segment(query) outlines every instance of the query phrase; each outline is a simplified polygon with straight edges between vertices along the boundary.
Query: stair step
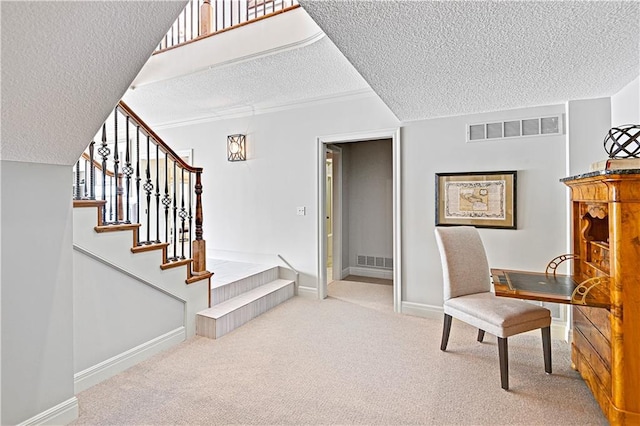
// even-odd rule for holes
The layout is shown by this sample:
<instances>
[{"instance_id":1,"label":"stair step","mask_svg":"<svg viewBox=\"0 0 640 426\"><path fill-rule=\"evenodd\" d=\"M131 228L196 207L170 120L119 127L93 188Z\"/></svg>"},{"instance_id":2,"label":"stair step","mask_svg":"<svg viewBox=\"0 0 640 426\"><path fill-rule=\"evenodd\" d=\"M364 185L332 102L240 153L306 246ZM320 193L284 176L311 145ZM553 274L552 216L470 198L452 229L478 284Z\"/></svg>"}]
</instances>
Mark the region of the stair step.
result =
<instances>
[{"instance_id":1,"label":"stair step","mask_svg":"<svg viewBox=\"0 0 640 426\"><path fill-rule=\"evenodd\" d=\"M294 296L294 281L281 279L277 279L198 313L196 320L196 334L214 339L219 338L288 299Z\"/></svg>"},{"instance_id":2,"label":"stair step","mask_svg":"<svg viewBox=\"0 0 640 426\"><path fill-rule=\"evenodd\" d=\"M214 266L212 269L216 275L212 282L211 295L212 304L216 305L219 304L278 279L279 275L278 266L273 266L244 264L239 263L235 265L228 265L224 268L218 268Z\"/></svg>"}]
</instances>

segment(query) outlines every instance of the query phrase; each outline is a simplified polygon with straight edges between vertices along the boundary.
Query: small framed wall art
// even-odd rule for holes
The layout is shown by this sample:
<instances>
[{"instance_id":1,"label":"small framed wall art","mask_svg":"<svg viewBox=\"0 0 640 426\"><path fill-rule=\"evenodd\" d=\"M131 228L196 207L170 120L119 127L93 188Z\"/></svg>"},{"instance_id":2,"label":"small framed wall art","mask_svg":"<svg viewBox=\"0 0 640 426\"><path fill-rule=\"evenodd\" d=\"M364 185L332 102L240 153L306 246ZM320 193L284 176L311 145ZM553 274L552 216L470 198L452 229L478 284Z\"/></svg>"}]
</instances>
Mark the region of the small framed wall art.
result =
<instances>
[{"instance_id":1,"label":"small framed wall art","mask_svg":"<svg viewBox=\"0 0 640 426\"><path fill-rule=\"evenodd\" d=\"M517 229L517 213L516 208L517 190L517 171L498 171L494 172L438 173L436 173L436 210L435 221L436 226L468 225L477 227L511 229Z\"/></svg>"}]
</instances>

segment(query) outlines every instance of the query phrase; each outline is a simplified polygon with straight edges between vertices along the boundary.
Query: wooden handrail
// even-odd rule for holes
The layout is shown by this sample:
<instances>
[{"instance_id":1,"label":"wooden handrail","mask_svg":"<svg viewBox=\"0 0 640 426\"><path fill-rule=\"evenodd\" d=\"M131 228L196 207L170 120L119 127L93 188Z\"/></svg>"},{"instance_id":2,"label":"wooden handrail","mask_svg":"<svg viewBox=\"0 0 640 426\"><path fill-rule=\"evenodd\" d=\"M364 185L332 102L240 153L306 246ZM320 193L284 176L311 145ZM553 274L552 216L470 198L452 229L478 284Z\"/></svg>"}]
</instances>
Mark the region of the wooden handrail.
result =
<instances>
[{"instance_id":1,"label":"wooden handrail","mask_svg":"<svg viewBox=\"0 0 640 426\"><path fill-rule=\"evenodd\" d=\"M172 149L135 113L131 109L127 104L120 100L118 107L124 114L129 116L146 134L153 138L157 145L174 161L182 168L190 172L197 173L202 173L203 168L199 167L195 167L188 164Z\"/></svg>"}]
</instances>

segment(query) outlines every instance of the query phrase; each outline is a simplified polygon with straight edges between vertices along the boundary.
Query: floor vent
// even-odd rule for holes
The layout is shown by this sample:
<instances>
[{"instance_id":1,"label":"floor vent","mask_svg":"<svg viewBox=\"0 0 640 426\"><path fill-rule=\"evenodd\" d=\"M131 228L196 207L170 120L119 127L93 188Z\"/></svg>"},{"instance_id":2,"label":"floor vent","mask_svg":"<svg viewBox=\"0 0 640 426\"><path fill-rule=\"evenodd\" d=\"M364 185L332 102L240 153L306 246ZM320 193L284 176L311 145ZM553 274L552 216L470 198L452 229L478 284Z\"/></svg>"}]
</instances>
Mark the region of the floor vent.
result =
<instances>
[{"instance_id":1,"label":"floor vent","mask_svg":"<svg viewBox=\"0 0 640 426\"><path fill-rule=\"evenodd\" d=\"M513 120L497 121L486 123L471 124L467 125L467 142L478 142L510 138L539 136L558 135L563 133L563 115L555 115L542 117Z\"/></svg>"},{"instance_id":2,"label":"floor vent","mask_svg":"<svg viewBox=\"0 0 640 426\"><path fill-rule=\"evenodd\" d=\"M357 255L357 266L361 266L368 267L386 269L393 269L393 259L391 258L370 256L366 255Z\"/></svg>"}]
</instances>

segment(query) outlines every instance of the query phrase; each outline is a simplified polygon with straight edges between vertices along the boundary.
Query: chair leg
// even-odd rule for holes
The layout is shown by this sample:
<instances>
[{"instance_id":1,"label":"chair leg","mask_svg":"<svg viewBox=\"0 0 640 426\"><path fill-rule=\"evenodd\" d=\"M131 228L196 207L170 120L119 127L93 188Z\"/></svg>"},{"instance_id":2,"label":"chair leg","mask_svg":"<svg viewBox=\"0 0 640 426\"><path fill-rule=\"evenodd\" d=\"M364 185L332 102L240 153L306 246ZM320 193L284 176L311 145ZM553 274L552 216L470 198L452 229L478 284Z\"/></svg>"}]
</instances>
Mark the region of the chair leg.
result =
<instances>
[{"instance_id":1,"label":"chair leg","mask_svg":"<svg viewBox=\"0 0 640 426\"><path fill-rule=\"evenodd\" d=\"M483 342L484 334L485 336L485 331L480 329L478 331L477 341L479 342Z\"/></svg>"},{"instance_id":2,"label":"chair leg","mask_svg":"<svg viewBox=\"0 0 640 426\"><path fill-rule=\"evenodd\" d=\"M542 334L542 338L544 358L545 373L552 374L552 365L551 344L551 340L550 325L549 327L545 327L541 329Z\"/></svg>"},{"instance_id":3,"label":"chair leg","mask_svg":"<svg viewBox=\"0 0 640 426\"><path fill-rule=\"evenodd\" d=\"M444 314L444 320L442 337L440 350L445 351L446 349L449 337L452 320L451 316L447 314Z\"/></svg>"},{"instance_id":4,"label":"chair leg","mask_svg":"<svg viewBox=\"0 0 640 426\"><path fill-rule=\"evenodd\" d=\"M509 390L508 365L508 343L507 338L498 337L499 362L500 362L501 385L502 389Z\"/></svg>"}]
</instances>

